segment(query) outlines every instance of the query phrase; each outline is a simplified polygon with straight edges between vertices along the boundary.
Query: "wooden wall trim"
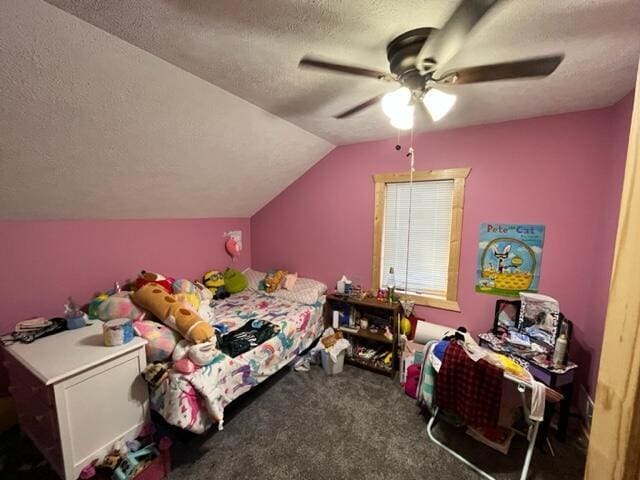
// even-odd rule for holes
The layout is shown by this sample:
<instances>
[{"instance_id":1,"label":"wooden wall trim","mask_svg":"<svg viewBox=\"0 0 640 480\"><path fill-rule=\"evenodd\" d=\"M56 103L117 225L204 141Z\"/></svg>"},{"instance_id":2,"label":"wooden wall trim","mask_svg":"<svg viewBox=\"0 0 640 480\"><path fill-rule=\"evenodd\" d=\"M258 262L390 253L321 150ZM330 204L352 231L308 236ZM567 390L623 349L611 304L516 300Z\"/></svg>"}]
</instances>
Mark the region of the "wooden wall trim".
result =
<instances>
[{"instance_id":1,"label":"wooden wall trim","mask_svg":"<svg viewBox=\"0 0 640 480\"><path fill-rule=\"evenodd\" d=\"M454 180L454 186L452 205L452 218L450 242L447 293L446 298L412 295L401 295L414 301L418 304L448 310L461 311L457 301L458 282L461 244L465 180L471 170L470 168L455 168L451 169L419 171L413 172L413 181ZM380 287L380 281L382 254L382 241L384 233L384 208L386 187L386 183L403 183L410 182L410 172L401 172L399 173L386 173L374 175L375 195L374 218L374 231L372 267L372 287L376 292Z\"/></svg>"},{"instance_id":2,"label":"wooden wall trim","mask_svg":"<svg viewBox=\"0 0 640 480\"><path fill-rule=\"evenodd\" d=\"M640 476L640 285L638 273L640 269L640 255L638 251L638 244L640 237L640 73L636 84L634 108L632 119L623 190L602 353L596 391L596 401L590 440L585 478L589 480L637 480Z\"/></svg>"}]
</instances>

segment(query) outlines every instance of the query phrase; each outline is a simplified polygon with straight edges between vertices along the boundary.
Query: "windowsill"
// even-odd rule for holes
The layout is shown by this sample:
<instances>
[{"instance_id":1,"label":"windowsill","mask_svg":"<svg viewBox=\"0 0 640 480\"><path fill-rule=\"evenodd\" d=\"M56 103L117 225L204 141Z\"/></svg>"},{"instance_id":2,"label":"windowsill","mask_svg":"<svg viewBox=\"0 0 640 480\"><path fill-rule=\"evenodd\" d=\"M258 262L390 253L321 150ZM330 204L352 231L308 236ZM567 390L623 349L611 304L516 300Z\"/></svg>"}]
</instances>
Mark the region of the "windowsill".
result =
<instances>
[{"instance_id":1,"label":"windowsill","mask_svg":"<svg viewBox=\"0 0 640 480\"><path fill-rule=\"evenodd\" d=\"M457 312L461 312L460 306L457 301L452 300L448 300L444 298L428 296L424 295L406 295L400 294L401 297L407 298L412 301L414 301L416 305L424 306Z\"/></svg>"}]
</instances>

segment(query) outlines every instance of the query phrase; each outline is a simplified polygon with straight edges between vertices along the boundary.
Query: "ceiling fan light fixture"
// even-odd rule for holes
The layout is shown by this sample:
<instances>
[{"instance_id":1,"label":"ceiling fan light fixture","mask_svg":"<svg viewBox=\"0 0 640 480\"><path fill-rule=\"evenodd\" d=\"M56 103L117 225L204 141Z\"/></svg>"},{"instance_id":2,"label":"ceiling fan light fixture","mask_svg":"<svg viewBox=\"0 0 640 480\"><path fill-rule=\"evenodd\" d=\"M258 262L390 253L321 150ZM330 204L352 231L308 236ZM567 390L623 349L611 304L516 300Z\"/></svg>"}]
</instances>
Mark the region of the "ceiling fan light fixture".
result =
<instances>
[{"instance_id":1,"label":"ceiling fan light fixture","mask_svg":"<svg viewBox=\"0 0 640 480\"><path fill-rule=\"evenodd\" d=\"M407 105L402 108L397 110L391 118L390 122L392 126L400 130L410 130L414 125L414 115L415 107L412 105Z\"/></svg>"},{"instance_id":2,"label":"ceiling fan light fixture","mask_svg":"<svg viewBox=\"0 0 640 480\"><path fill-rule=\"evenodd\" d=\"M457 99L456 95L444 92L440 90L432 88L426 92L422 100L426 108L434 122L441 120L452 109L455 104Z\"/></svg>"},{"instance_id":3,"label":"ceiling fan light fixture","mask_svg":"<svg viewBox=\"0 0 640 480\"><path fill-rule=\"evenodd\" d=\"M411 99L411 92L409 88L405 87L401 87L384 95L381 102L382 109L386 116L391 119L395 117L397 114L402 115L404 110L408 107Z\"/></svg>"}]
</instances>

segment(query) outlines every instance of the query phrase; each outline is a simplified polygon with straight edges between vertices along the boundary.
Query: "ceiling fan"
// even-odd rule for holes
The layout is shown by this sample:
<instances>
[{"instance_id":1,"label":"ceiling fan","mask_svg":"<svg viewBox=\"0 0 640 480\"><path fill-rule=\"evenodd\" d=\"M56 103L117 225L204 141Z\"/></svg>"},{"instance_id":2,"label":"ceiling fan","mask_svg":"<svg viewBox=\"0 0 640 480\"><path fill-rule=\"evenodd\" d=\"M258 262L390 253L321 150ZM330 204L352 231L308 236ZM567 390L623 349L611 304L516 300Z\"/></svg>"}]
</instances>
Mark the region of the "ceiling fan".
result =
<instances>
[{"instance_id":1,"label":"ceiling fan","mask_svg":"<svg viewBox=\"0 0 640 480\"><path fill-rule=\"evenodd\" d=\"M390 73L327 61L307 55L300 60L299 67L307 67L366 77L399 84L399 88L391 92L378 95L335 116L339 119L347 118L381 101L383 111L390 119L393 126L399 129L411 129L413 125L414 111L416 107L427 111L434 121L438 121L448 113L455 103L456 96L434 87L441 86L450 86L491 81L549 76L555 70L564 58L564 54L558 54L502 63L449 70L445 67L461 48L468 34L486 13L493 7L505 0L463 0L441 29L419 28L408 31L393 39L387 46L387 56L390 66Z\"/></svg>"}]
</instances>

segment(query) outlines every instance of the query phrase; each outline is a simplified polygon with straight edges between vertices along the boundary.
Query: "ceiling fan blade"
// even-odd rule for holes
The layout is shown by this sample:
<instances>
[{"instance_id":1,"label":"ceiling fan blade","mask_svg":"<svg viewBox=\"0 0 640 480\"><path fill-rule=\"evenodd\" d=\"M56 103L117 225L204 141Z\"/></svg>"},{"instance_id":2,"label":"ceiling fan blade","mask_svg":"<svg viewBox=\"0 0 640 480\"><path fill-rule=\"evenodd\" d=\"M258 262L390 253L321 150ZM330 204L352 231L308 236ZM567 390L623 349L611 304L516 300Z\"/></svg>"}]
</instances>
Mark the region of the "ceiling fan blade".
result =
<instances>
[{"instance_id":1,"label":"ceiling fan blade","mask_svg":"<svg viewBox=\"0 0 640 480\"><path fill-rule=\"evenodd\" d=\"M366 68L359 67L335 63L322 60L308 56L304 56L299 63L299 67L314 68L336 72L384 80L395 80L395 76L388 73L383 72Z\"/></svg>"},{"instance_id":2,"label":"ceiling fan blade","mask_svg":"<svg viewBox=\"0 0 640 480\"><path fill-rule=\"evenodd\" d=\"M354 107L339 114L333 117L337 119L342 119L350 116L374 105L380 101L385 94L380 94Z\"/></svg>"},{"instance_id":3,"label":"ceiling fan blade","mask_svg":"<svg viewBox=\"0 0 640 480\"><path fill-rule=\"evenodd\" d=\"M434 79L437 83L462 84L466 84L502 80L538 77L545 77L553 73L562 61L565 55L554 55L552 56L541 57L518 61L473 67L465 68L443 74L439 79Z\"/></svg>"},{"instance_id":4,"label":"ceiling fan blade","mask_svg":"<svg viewBox=\"0 0 640 480\"><path fill-rule=\"evenodd\" d=\"M435 31L425 42L417 58L417 66L419 70L424 71L435 62L440 66L445 65L461 48L468 34L480 20L499 0L463 0L458 7L440 30Z\"/></svg>"}]
</instances>

